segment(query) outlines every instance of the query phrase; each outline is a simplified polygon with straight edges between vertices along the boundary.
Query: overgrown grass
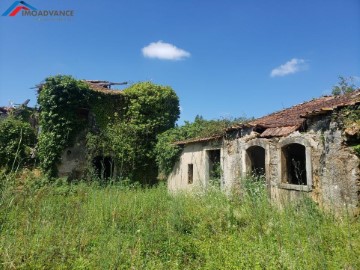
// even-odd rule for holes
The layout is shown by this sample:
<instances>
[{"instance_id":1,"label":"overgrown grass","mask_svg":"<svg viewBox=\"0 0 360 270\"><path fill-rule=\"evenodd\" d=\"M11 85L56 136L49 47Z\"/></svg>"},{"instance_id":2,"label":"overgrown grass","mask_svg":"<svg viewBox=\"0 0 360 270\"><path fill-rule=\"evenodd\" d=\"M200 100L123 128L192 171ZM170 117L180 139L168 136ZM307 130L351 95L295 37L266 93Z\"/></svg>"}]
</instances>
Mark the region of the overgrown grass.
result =
<instances>
[{"instance_id":1,"label":"overgrown grass","mask_svg":"<svg viewBox=\"0 0 360 270\"><path fill-rule=\"evenodd\" d=\"M237 196L227 196L216 190L210 190L206 193L170 195L164 186L146 189L137 187L113 186L103 187L81 183L74 185L55 184L51 185L38 184L2 190L0 228L0 268L9 269L360 269L360 225L358 220L348 218L338 219L323 213L309 200L290 204L281 211L270 204L263 189L256 185L247 186L247 191L240 200Z\"/></svg>"}]
</instances>

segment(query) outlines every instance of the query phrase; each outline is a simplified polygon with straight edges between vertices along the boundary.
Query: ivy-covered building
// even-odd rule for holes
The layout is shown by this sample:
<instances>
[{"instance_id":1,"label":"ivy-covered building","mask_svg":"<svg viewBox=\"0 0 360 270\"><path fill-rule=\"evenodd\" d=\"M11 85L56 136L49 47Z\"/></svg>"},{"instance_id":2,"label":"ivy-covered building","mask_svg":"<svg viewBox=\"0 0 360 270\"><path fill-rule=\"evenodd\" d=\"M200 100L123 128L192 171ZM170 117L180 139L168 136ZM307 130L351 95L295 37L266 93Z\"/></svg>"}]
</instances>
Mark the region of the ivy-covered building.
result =
<instances>
[{"instance_id":1,"label":"ivy-covered building","mask_svg":"<svg viewBox=\"0 0 360 270\"><path fill-rule=\"evenodd\" d=\"M230 190L236 185L242 185L240 179L244 179L248 174L252 174L264 180L271 198L275 202L282 203L303 196L309 196L324 208L338 210L345 209L355 212L359 211L360 193L360 89L352 93L338 96L326 96L306 102L254 120L246 124L234 126L226 130L224 135L175 142L183 148L179 160L175 165L168 178L168 188L173 191L205 187L214 182L224 190Z\"/></svg>"},{"instance_id":2,"label":"ivy-covered building","mask_svg":"<svg viewBox=\"0 0 360 270\"><path fill-rule=\"evenodd\" d=\"M143 183L150 184L156 182L157 172L154 150L157 134L175 126L175 123L179 116L179 101L177 95L170 87L157 85L147 82L138 83L121 90L113 90L110 86L121 84L104 81L76 80L69 76L57 76L47 78L43 84L39 85L38 92L40 131L38 139L37 152L42 170L52 176L67 177L71 179L81 179L98 177L102 179L112 178L135 179Z\"/></svg>"}]
</instances>

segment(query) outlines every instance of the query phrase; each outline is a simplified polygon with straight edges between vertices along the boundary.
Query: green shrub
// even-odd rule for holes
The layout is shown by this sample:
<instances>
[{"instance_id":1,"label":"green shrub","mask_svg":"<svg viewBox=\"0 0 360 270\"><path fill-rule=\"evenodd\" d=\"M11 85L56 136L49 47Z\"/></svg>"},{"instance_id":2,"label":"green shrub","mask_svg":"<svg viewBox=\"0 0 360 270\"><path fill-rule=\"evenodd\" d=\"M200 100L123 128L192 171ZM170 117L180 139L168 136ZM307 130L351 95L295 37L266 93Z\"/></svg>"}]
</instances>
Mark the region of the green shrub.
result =
<instances>
[{"instance_id":1,"label":"green shrub","mask_svg":"<svg viewBox=\"0 0 360 270\"><path fill-rule=\"evenodd\" d=\"M31 152L35 146L36 139L35 132L31 127L30 124L20 120L13 117L9 117L5 119L0 121L0 167L4 167L8 171L17 169L22 166L30 165L33 160L31 157Z\"/></svg>"}]
</instances>

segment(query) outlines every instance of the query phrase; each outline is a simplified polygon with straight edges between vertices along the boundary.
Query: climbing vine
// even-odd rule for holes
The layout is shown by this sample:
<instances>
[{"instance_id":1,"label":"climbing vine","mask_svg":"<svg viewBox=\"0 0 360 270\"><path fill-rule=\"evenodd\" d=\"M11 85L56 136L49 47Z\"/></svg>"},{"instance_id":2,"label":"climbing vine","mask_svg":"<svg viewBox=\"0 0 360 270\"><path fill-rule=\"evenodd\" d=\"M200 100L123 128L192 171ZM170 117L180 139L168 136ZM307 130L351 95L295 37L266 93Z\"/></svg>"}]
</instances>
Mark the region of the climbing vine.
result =
<instances>
[{"instance_id":1,"label":"climbing vine","mask_svg":"<svg viewBox=\"0 0 360 270\"><path fill-rule=\"evenodd\" d=\"M73 143L76 135L86 124L85 120L77 117L77 110L80 108L88 108L89 94L88 87L84 82L76 80L70 76L64 76L61 75L47 78L39 90L38 103L40 106L40 120L41 132L39 136L38 149L38 155L40 160L40 164L43 170L51 176L55 176L57 172L56 165L59 161L62 150Z\"/></svg>"},{"instance_id":2,"label":"climbing vine","mask_svg":"<svg viewBox=\"0 0 360 270\"><path fill-rule=\"evenodd\" d=\"M157 175L157 169L154 150L157 140L157 135L173 127L179 116L179 101L175 92L171 88L153 84L149 82L137 83L123 91L93 90L88 83L76 80L70 76L58 76L47 78L39 91L38 100L40 107L40 118L41 132L39 138L38 152L42 169L50 175L55 176L57 172L56 167L60 160L61 153L66 147L70 147L81 133L86 141L89 164L94 156L112 156L116 161L118 173L121 177L130 178L147 183L153 183ZM87 117L78 117L85 114Z\"/></svg>"}]
</instances>

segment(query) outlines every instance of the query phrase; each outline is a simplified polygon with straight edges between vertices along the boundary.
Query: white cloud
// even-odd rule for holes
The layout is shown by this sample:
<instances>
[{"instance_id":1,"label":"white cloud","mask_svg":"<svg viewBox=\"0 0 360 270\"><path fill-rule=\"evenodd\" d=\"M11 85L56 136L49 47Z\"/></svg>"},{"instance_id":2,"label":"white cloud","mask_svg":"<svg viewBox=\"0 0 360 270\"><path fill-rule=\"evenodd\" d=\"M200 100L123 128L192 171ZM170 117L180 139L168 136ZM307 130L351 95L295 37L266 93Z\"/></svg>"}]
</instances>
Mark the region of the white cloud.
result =
<instances>
[{"instance_id":1,"label":"white cloud","mask_svg":"<svg viewBox=\"0 0 360 270\"><path fill-rule=\"evenodd\" d=\"M280 67L275 68L272 70L270 75L271 77L284 76L291 74L293 74L306 69L307 67L306 62L304 59L300 59L294 58L284 64L279 66Z\"/></svg>"},{"instance_id":2,"label":"white cloud","mask_svg":"<svg viewBox=\"0 0 360 270\"><path fill-rule=\"evenodd\" d=\"M151 43L149 45L143 48L142 47L142 52L145 57L152 58L156 58L164 60L179 60L188 57L190 57L190 53L173 45L169 43L166 43L162 41L159 41Z\"/></svg>"}]
</instances>

